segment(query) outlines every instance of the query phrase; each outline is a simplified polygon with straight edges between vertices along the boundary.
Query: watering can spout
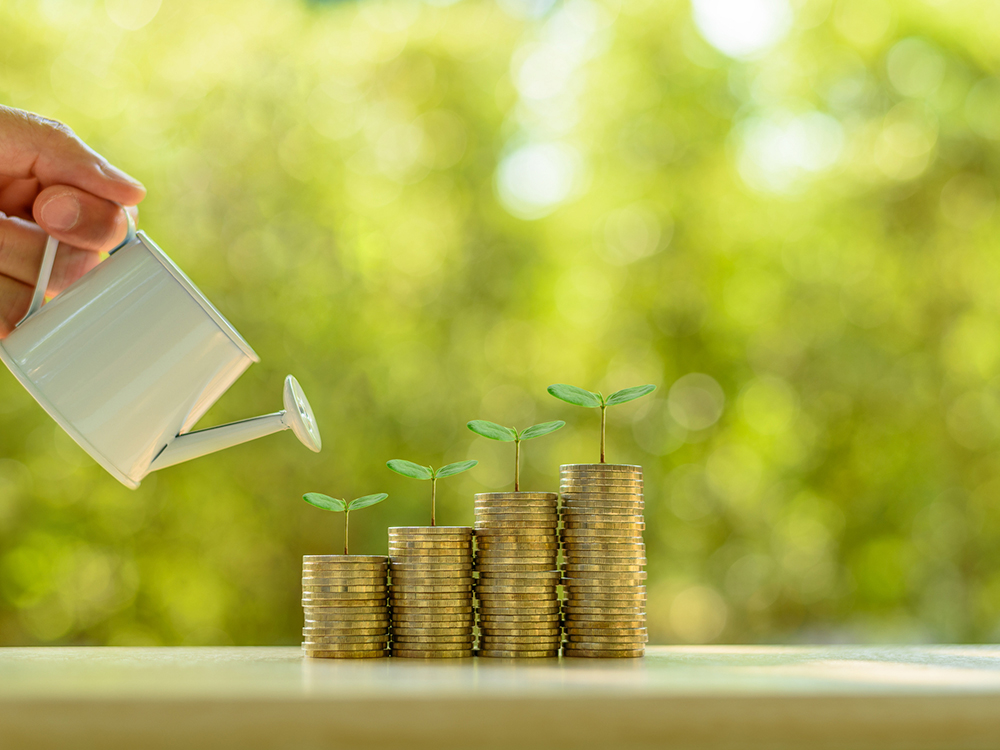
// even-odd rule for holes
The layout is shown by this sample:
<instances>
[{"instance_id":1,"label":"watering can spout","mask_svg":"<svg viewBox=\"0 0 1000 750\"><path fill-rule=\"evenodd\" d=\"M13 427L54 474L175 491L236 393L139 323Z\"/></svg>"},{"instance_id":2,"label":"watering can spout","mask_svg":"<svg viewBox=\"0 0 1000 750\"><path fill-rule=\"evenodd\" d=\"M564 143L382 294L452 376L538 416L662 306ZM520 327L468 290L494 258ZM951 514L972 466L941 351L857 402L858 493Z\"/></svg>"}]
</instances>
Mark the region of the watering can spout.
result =
<instances>
[{"instance_id":1,"label":"watering can spout","mask_svg":"<svg viewBox=\"0 0 1000 750\"><path fill-rule=\"evenodd\" d=\"M318 453L322 447L322 439L311 408L301 387L295 378L289 374L285 380L283 397L284 405L283 411L238 422L180 435L173 439L159 454L150 465L149 472L158 470L280 431L290 429L307 448Z\"/></svg>"}]
</instances>

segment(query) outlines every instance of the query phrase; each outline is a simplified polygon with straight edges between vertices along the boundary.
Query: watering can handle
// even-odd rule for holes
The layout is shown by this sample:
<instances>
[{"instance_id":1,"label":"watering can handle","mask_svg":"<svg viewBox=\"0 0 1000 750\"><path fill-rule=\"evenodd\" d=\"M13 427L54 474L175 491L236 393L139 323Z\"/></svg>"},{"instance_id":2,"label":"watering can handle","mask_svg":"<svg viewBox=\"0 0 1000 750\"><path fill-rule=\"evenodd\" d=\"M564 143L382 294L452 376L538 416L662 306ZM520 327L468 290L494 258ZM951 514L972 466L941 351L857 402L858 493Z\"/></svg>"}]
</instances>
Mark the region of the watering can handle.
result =
<instances>
[{"instance_id":1,"label":"watering can handle","mask_svg":"<svg viewBox=\"0 0 1000 750\"><path fill-rule=\"evenodd\" d=\"M18 322L17 327L22 324L42 307L55 261L59 242L55 238L50 236L47 241L39 275L28 311L22 320ZM125 209L127 225L126 238L109 253L112 254L133 240L136 234L136 228L134 220L131 214Z\"/></svg>"}]
</instances>

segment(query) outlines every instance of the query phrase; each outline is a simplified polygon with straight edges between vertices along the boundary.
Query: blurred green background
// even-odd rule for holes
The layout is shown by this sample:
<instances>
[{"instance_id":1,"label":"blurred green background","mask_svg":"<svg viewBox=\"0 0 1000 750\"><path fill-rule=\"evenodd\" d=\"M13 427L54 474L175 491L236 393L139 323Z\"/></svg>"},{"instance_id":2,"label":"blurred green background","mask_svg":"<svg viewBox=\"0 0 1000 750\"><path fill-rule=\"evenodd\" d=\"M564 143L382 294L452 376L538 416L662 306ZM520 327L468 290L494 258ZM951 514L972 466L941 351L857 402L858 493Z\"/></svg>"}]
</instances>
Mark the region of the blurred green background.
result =
<instances>
[{"instance_id":1,"label":"blurred green background","mask_svg":"<svg viewBox=\"0 0 1000 750\"><path fill-rule=\"evenodd\" d=\"M60 119L149 188L140 221L249 340L261 357L209 414L204 425L275 411L287 372L301 379L324 431L325 451L314 456L284 433L152 475L134 493L117 484L66 437L7 373L0 373L0 644L295 644L300 638L300 555L339 551L341 521L300 501L305 490L351 497L385 490L390 500L354 516L354 551L385 553L387 525L427 524L429 487L387 471L389 457L433 464L479 458L479 468L441 484L439 522L472 524L472 493L509 487L513 448L474 437L464 423L476 417L516 425L565 418L569 428L525 446L524 488L554 490L560 463L596 461L598 413L558 403L544 392L555 381L608 391L649 381L655 395L611 411L608 461L642 463L646 472L651 642L970 641L1000 639L1000 276L995 185L1000 174L1000 4L935 0L517 0L306 2L290 0L5 0L0 3L0 102Z\"/></svg>"}]
</instances>

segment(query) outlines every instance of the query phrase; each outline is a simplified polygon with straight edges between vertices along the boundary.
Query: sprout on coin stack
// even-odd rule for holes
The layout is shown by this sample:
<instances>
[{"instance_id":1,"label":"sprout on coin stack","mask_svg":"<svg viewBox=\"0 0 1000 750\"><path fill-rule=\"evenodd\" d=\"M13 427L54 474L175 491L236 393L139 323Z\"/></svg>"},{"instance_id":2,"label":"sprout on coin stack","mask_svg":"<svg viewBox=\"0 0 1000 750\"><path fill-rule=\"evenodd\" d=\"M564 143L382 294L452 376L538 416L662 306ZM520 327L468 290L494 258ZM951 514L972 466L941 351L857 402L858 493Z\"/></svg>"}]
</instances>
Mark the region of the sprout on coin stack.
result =
<instances>
[{"instance_id":1,"label":"sprout on coin stack","mask_svg":"<svg viewBox=\"0 0 1000 750\"><path fill-rule=\"evenodd\" d=\"M557 589L561 574L558 568L558 495L554 493L519 491L519 445L521 441L540 437L560 429L565 423L560 421L544 423L520 431L477 419L468 424L469 429L484 437L505 442L515 442L515 492L477 493L475 503L477 589L480 633L479 655L485 657L553 657L558 655L562 639L560 606Z\"/></svg>"},{"instance_id":2,"label":"sprout on coin stack","mask_svg":"<svg viewBox=\"0 0 1000 750\"><path fill-rule=\"evenodd\" d=\"M389 611L387 599L387 556L349 555L349 512L381 503L389 496L384 493L372 494L349 501L317 493L308 493L303 498L307 503L324 510L344 513L344 555L308 555L303 557L302 600L305 619L303 631L303 651L309 657L346 658L365 658L386 656L389 636Z\"/></svg>"},{"instance_id":3,"label":"sprout on coin stack","mask_svg":"<svg viewBox=\"0 0 1000 750\"><path fill-rule=\"evenodd\" d=\"M474 632L472 527L436 526L436 480L472 469L478 462L466 461L447 465L437 470L395 458L386 464L390 469L405 476L432 482L431 527L393 527L389 528L390 598L392 606L392 656L408 658L459 658L473 656Z\"/></svg>"},{"instance_id":4,"label":"sprout on coin stack","mask_svg":"<svg viewBox=\"0 0 1000 750\"><path fill-rule=\"evenodd\" d=\"M607 407L628 402L651 392L656 386L648 385L624 389L607 397L573 386L558 384L547 388L550 394L569 403L590 408L601 407L601 463L564 465L560 467L562 504L565 602L564 607L564 655L586 657L638 657L643 655L646 639L645 549L642 534L644 527L643 475L641 466L605 463L605 428Z\"/></svg>"}]
</instances>

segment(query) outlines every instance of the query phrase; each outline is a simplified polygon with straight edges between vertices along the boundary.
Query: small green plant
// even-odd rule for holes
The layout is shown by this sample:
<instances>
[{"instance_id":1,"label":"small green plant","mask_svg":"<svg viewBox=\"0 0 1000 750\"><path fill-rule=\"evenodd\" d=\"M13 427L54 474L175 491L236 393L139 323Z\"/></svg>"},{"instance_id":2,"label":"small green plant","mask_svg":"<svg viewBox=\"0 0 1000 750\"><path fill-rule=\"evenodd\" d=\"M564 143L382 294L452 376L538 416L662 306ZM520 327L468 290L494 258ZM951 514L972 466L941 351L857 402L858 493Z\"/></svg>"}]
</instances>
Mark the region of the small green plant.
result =
<instances>
[{"instance_id":1,"label":"small green plant","mask_svg":"<svg viewBox=\"0 0 1000 750\"><path fill-rule=\"evenodd\" d=\"M564 384L554 384L546 388L549 394L568 403L587 408L601 408L600 459L600 463L605 463L606 447L606 410L608 406L619 405L637 399L650 393L655 389L656 385L645 385L626 388L615 392L606 398L600 393L594 393L575 386Z\"/></svg>"},{"instance_id":2,"label":"small green plant","mask_svg":"<svg viewBox=\"0 0 1000 750\"><path fill-rule=\"evenodd\" d=\"M404 476L421 480L428 480L432 481L431 504L431 526L436 526L436 483L438 479L455 475L471 469L479 463L475 460L470 460L449 464L436 470L432 467L420 465L409 461L398 459L394 459L387 462L387 467L393 471Z\"/></svg>"},{"instance_id":3,"label":"small green plant","mask_svg":"<svg viewBox=\"0 0 1000 750\"><path fill-rule=\"evenodd\" d=\"M306 502L318 508L334 512L343 512L345 521L344 530L344 555L349 555L349 515L351 511L371 506L381 502L388 498L388 494L382 493L367 495L348 502L343 499L334 498L320 493L307 493L302 497Z\"/></svg>"},{"instance_id":4,"label":"small green plant","mask_svg":"<svg viewBox=\"0 0 1000 750\"><path fill-rule=\"evenodd\" d=\"M565 421L552 421L531 426L520 432L513 428L507 427L484 420L472 420L466 425L470 430L483 437L498 441L515 443L515 469L514 492L519 491L519 475L520 441L537 438L555 431L565 426Z\"/></svg>"}]
</instances>

